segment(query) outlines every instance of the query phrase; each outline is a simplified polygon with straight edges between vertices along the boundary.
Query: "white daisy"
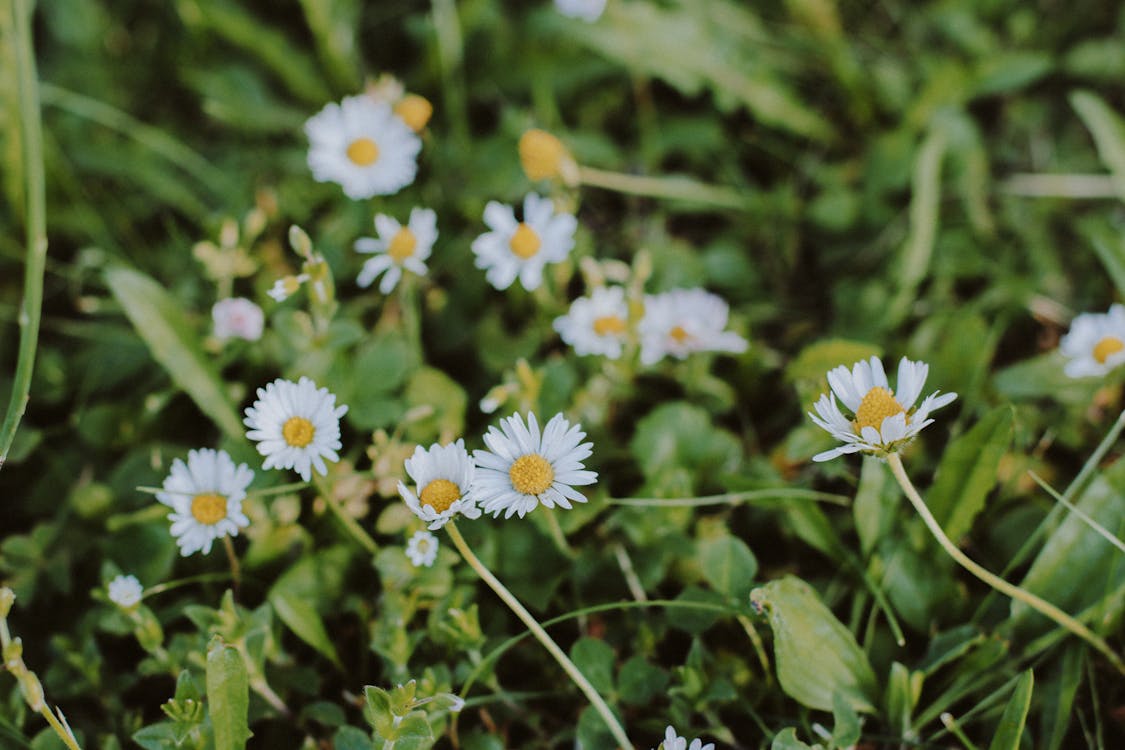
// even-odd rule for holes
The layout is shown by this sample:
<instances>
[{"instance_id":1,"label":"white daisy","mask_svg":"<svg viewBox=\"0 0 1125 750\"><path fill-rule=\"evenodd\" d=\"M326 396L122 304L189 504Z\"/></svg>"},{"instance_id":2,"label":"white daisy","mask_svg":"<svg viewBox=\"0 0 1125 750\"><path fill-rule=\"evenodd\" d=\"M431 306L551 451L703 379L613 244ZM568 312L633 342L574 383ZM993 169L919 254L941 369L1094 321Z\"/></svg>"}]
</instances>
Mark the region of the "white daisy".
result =
<instances>
[{"instance_id":1,"label":"white daisy","mask_svg":"<svg viewBox=\"0 0 1125 750\"><path fill-rule=\"evenodd\" d=\"M400 481L398 485L399 493L410 509L420 518L428 523L430 530L437 530L459 513L473 520L481 515L472 492L475 472L475 467L464 447L463 440L458 439L455 443L443 446L434 443L428 450L417 446L412 457L405 461L405 469L415 484L416 492L409 489Z\"/></svg>"},{"instance_id":2,"label":"white daisy","mask_svg":"<svg viewBox=\"0 0 1125 750\"><path fill-rule=\"evenodd\" d=\"M715 746L714 743L703 744L701 739L692 739L690 747L686 738L679 736L675 729L671 725L667 726L665 736L662 742L653 750L714 750Z\"/></svg>"},{"instance_id":3,"label":"white daisy","mask_svg":"<svg viewBox=\"0 0 1125 750\"><path fill-rule=\"evenodd\" d=\"M187 464L177 457L163 483L163 491L156 494L157 500L174 510L168 517L172 523L171 530L184 557L201 550L205 554L210 551L213 541L224 536L237 536L239 528L249 526L249 519L242 513L242 502L246 495L246 489L254 477L254 472L245 464L236 465L226 451L209 449L189 450Z\"/></svg>"},{"instance_id":4,"label":"white daisy","mask_svg":"<svg viewBox=\"0 0 1125 750\"><path fill-rule=\"evenodd\" d=\"M486 278L497 289L506 290L517 277L525 290L532 291L540 286L545 264L563 261L573 247L577 221L573 215L563 213L555 214L552 201L530 192L525 198L523 206L523 222L518 222L512 207L491 200L485 207L484 221L491 231L477 237L471 246L476 258L476 267L486 270Z\"/></svg>"},{"instance_id":5,"label":"white daisy","mask_svg":"<svg viewBox=\"0 0 1125 750\"><path fill-rule=\"evenodd\" d=\"M563 15L583 20L587 22L595 22L604 12L607 0L554 0L555 9Z\"/></svg>"},{"instance_id":6,"label":"white daisy","mask_svg":"<svg viewBox=\"0 0 1125 750\"><path fill-rule=\"evenodd\" d=\"M383 214L376 214L374 222L378 238L362 237L353 244L357 252L376 254L367 260L357 278L358 286L367 287L382 274L379 289L382 294L389 294L400 279L404 268L420 276L427 274L427 267L424 261L428 259L437 236L436 213L431 209L414 208L411 212L407 226L403 227L397 220Z\"/></svg>"},{"instance_id":7,"label":"white daisy","mask_svg":"<svg viewBox=\"0 0 1125 750\"><path fill-rule=\"evenodd\" d=\"M244 422L250 429L246 436L257 443L258 452L266 457L263 468L295 469L306 482L311 478L310 468L314 467L322 475L328 474L324 457L334 462L340 460L337 452L341 447L339 419L347 412L348 406L335 406L336 396L324 388L318 388L310 378L303 377L296 383L280 378L257 391L258 399L246 409Z\"/></svg>"},{"instance_id":8,"label":"white daisy","mask_svg":"<svg viewBox=\"0 0 1125 750\"><path fill-rule=\"evenodd\" d=\"M1106 314L1087 313L1079 315L1073 320L1070 330L1060 341L1059 350L1069 359L1063 371L1070 377L1102 376L1125 362L1125 307L1114 303Z\"/></svg>"},{"instance_id":9,"label":"white daisy","mask_svg":"<svg viewBox=\"0 0 1125 750\"><path fill-rule=\"evenodd\" d=\"M700 288L678 289L656 295L645 295L644 314L638 326L641 342L641 362L649 366L670 355L682 360L690 353L708 351L740 353L747 349L747 341L736 333L724 330L728 322L729 308L726 302L719 297Z\"/></svg>"},{"instance_id":10,"label":"white daisy","mask_svg":"<svg viewBox=\"0 0 1125 750\"><path fill-rule=\"evenodd\" d=\"M405 553L415 567L431 567L436 560L439 544L437 537L428 530L419 530L414 533L408 542Z\"/></svg>"},{"instance_id":11,"label":"white daisy","mask_svg":"<svg viewBox=\"0 0 1125 750\"><path fill-rule=\"evenodd\" d=\"M596 287L590 296L577 299L572 303L567 315L555 319L554 328L566 343L570 344L578 355L601 355L616 360L622 355L622 347L628 336L628 308L623 287Z\"/></svg>"},{"instance_id":12,"label":"white daisy","mask_svg":"<svg viewBox=\"0 0 1125 750\"><path fill-rule=\"evenodd\" d=\"M108 584L107 591L108 597L113 603L126 610L132 609L140 603L143 593L143 587L137 578L132 575L118 575Z\"/></svg>"},{"instance_id":13,"label":"white daisy","mask_svg":"<svg viewBox=\"0 0 1125 750\"><path fill-rule=\"evenodd\" d=\"M261 338L264 325L264 315L262 309L251 300L243 298L229 298L218 301L212 308L212 314L215 337L221 340L240 338L250 341L256 341Z\"/></svg>"},{"instance_id":14,"label":"white daisy","mask_svg":"<svg viewBox=\"0 0 1125 750\"><path fill-rule=\"evenodd\" d=\"M958 395L954 393L939 395L939 390L926 397L915 410L914 404L920 395L928 374L928 364L902 358L898 366L897 393L891 391L881 361L875 356L868 361L856 362L850 371L846 366L838 366L826 375L833 393L822 395L814 405L817 415L809 414L813 421L845 444L813 456L813 461L824 461L849 453L862 452L883 455L897 451L933 421L929 413L952 402ZM837 396L854 415L852 420L845 418L836 401Z\"/></svg>"},{"instance_id":15,"label":"white daisy","mask_svg":"<svg viewBox=\"0 0 1125 750\"><path fill-rule=\"evenodd\" d=\"M416 158L421 148L421 140L393 111L387 102L378 102L365 94L346 98L338 104L330 103L305 123L305 130L310 142L308 163L315 179L320 182L338 182L348 197L357 200L379 195L393 194L413 181L417 170Z\"/></svg>"},{"instance_id":16,"label":"white daisy","mask_svg":"<svg viewBox=\"0 0 1125 750\"><path fill-rule=\"evenodd\" d=\"M572 501L584 503L587 497L574 489L573 485L589 485L596 482L597 474L584 468L582 461L592 454L592 443L581 443L585 435L579 424L571 426L561 413L551 418L541 433L535 415L528 412L526 427L519 413L500 421L500 429L491 426L483 438L489 450L475 450L474 457L478 471L473 493L484 510L498 516L503 510L506 519L517 513L521 518L541 503L548 508L558 506L570 510Z\"/></svg>"}]
</instances>

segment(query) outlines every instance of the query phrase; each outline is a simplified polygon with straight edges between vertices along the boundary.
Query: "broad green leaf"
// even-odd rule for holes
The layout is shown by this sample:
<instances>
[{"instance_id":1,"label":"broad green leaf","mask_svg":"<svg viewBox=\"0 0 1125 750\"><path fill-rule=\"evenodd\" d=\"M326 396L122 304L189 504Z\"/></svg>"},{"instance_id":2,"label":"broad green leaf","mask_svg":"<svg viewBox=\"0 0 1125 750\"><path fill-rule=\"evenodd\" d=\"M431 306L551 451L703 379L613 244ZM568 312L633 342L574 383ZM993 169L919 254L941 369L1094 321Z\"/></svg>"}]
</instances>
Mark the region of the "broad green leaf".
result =
<instances>
[{"instance_id":1,"label":"broad green leaf","mask_svg":"<svg viewBox=\"0 0 1125 750\"><path fill-rule=\"evenodd\" d=\"M1119 196L1125 201L1125 120L1100 98L1091 92L1079 90L1071 93L1070 98L1071 103L1093 136L1097 150L1102 161L1114 176Z\"/></svg>"},{"instance_id":2,"label":"broad green leaf","mask_svg":"<svg viewBox=\"0 0 1125 750\"><path fill-rule=\"evenodd\" d=\"M1040 696L1041 715L1040 730L1041 747L1045 750L1057 750L1061 748L1071 721L1075 698L1083 676L1084 646L1074 641L1065 650L1055 666L1056 673L1042 682Z\"/></svg>"},{"instance_id":3,"label":"broad green leaf","mask_svg":"<svg viewBox=\"0 0 1125 750\"><path fill-rule=\"evenodd\" d=\"M622 703L638 706L646 705L654 697L663 693L669 681L668 674L658 666L647 661L643 656L635 655L625 662L620 669L617 677L619 697Z\"/></svg>"},{"instance_id":4,"label":"broad green leaf","mask_svg":"<svg viewBox=\"0 0 1125 750\"><path fill-rule=\"evenodd\" d=\"M620 746L615 740L605 721L597 711L591 706L586 706L579 715L576 731L576 747L580 747L584 750L617 750Z\"/></svg>"},{"instance_id":5,"label":"broad green leaf","mask_svg":"<svg viewBox=\"0 0 1125 750\"><path fill-rule=\"evenodd\" d=\"M683 402L669 402L661 405L639 421L629 447L646 477L660 489L671 477L680 476L694 482L697 477L714 477L734 470L742 454L741 446L732 434L714 425L710 415L699 407ZM677 474L676 469L689 469L686 475Z\"/></svg>"},{"instance_id":6,"label":"broad green leaf","mask_svg":"<svg viewBox=\"0 0 1125 750\"><path fill-rule=\"evenodd\" d=\"M771 750L816 750L822 746L817 745L811 746L799 740L796 735L796 729L791 726L778 733L774 738L771 744Z\"/></svg>"},{"instance_id":7,"label":"broad green leaf","mask_svg":"<svg viewBox=\"0 0 1125 750\"><path fill-rule=\"evenodd\" d=\"M399 750L426 750L432 746L435 740L432 729L424 712L420 711L413 711L403 717L394 730L394 749Z\"/></svg>"},{"instance_id":8,"label":"broad green leaf","mask_svg":"<svg viewBox=\"0 0 1125 750\"><path fill-rule=\"evenodd\" d=\"M833 694L833 711L834 725L832 735L832 741L836 747L843 748L853 747L859 740L861 733L859 717L846 699L839 694Z\"/></svg>"},{"instance_id":9,"label":"broad green leaf","mask_svg":"<svg viewBox=\"0 0 1125 750\"><path fill-rule=\"evenodd\" d=\"M612 692L614 688L614 666L616 658L612 647L603 640L594 638L582 637L570 647L570 657L574 663L599 693L604 695Z\"/></svg>"},{"instance_id":10,"label":"broad green leaf","mask_svg":"<svg viewBox=\"0 0 1125 750\"><path fill-rule=\"evenodd\" d=\"M726 533L698 539L699 558L704 578L716 590L730 599L743 603L750 591L758 568L758 563L752 551L742 540Z\"/></svg>"},{"instance_id":11,"label":"broad green leaf","mask_svg":"<svg viewBox=\"0 0 1125 750\"><path fill-rule=\"evenodd\" d=\"M334 750L374 750L374 744L367 733L357 728L349 726L341 726L335 733L332 741Z\"/></svg>"},{"instance_id":12,"label":"broad green leaf","mask_svg":"<svg viewBox=\"0 0 1125 750\"><path fill-rule=\"evenodd\" d=\"M464 431L464 424L467 405L467 396L463 387L443 372L432 367L422 367L413 374L406 387L405 397L408 407L427 406L433 408L433 414L428 418L412 423L407 431L408 436L417 439L438 437L441 442L449 442Z\"/></svg>"},{"instance_id":13,"label":"broad green leaf","mask_svg":"<svg viewBox=\"0 0 1125 750\"><path fill-rule=\"evenodd\" d=\"M240 441L244 439L244 429L238 414L230 402L214 364L204 356L198 340L182 314L178 303L153 279L135 270L119 267L105 271L106 283L156 360L163 366L174 383L183 389L229 438Z\"/></svg>"},{"instance_id":14,"label":"broad green leaf","mask_svg":"<svg viewBox=\"0 0 1125 750\"><path fill-rule=\"evenodd\" d=\"M779 683L786 694L808 707L826 711L833 710L834 694L838 693L856 711L874 713L877 693L874 673L866 655L859 646L851 633L822 602L813 588L799 578L787 576L753 591L750 600L766 612L774 637L775 659Z\"/></svg>"},{"instance_id":15,"label":"broad green leaf","mask_svg":"<svg viewBox=\"0 0 1125 750\"><path fill-rule=\"evenodd\" d=\"M242 656L234 647L226 645L217 635L209 644L206 661L206 684L208 708L213 730L216 750L242 750L252 735L248 727L248 705L249 701L248 678Z\"/></svg>"},{"instance_id":16,"label":"broad green leaf","mask_svg":"<svg viewBox=\"0 0 1125 750\"><path fill-rule=\"evenodd\" d=\"M363 712L365 718L379 736L384 739L392 738L395 726L395 717L391 709L391 702L389 693L381 688L374 686L366 686L364 690L365 702Z\"/></svg>"},{"instance_id":17,"label":"broad green leaf","mask_svg":"<svg viewBox=\"0 0 1125 750\"><path fill-rule=\"evenodd\" d=\"M299 637L326 657L339 667L342 667L338 654L325 628L322 618L307 602L289 591L275 586L270 592L268 600L281 620Z\"/></svg>"},{"instance_id":18,"label":"broad green leaf","mask_svg":"<svg viewBox=\"0 0 1125 750\"><path fill-rule=\"evenodd\" d=\"M785 370L786 378L793 383L803 406L810 407L820 394L828 391L827 373L834 368L842 365L850 368L855 362L882 355L882 350L875 345L846 339L835 338L818 341L804 348L787 366Z\"/></svg>"},{"instance_id":19,"label":"broad green leaf","mask_svg":"<svg viewBox=\"0 0 1125 750\"><path fill-rule=\"evenodd\" d=\"M1121 233L1108 222L1100 218L1091 217L1079 223L1079 229L1087 239L1120 294L1125 295L1125 241L1121 238Z\"/></svg>"},{"instance_id":20,"label":"broad green leaf","mask_svg":"<svg viewBox=\"0 0 1125 750\"><path fill-rule=\"evenodd\" d=\"M852 508L857 535L864 555L869 554L892 526L897 508L897 500L901 495L890 473L878 458L871 456L865 456L862 462L860 478Z\"/></svg>"},{"instance_id":21,"label":"broad green leaf","mask_svg":"<svg viewBox=\"0 0 1125 750\"><path fill-rule=\"evenodd\" d=\"M321 598L330 596L332 592L339 590L349 554L343 547L335 547L315 555L307 555L285 572L270 589L268 599L281 620L299 637L338 666L342 666L331 638L327 632L318 608Z\"/></svg>"},{"instance_id":22,"label":"broad green leaf","mask_svg":"<svg viewBox=\"0 0 1125 750\"><path fill-rule=\"evenodd\" d=\"M1032 670L1028 669L1020 678L1001 718L999 726L989 746L989 750L1018 750L1030 703L1034 681Z\"/></svg>"},{"instance_id":23,"label":"broad green leaf","mask_svg":"<svg viewBox=\"0 0 1125 750\"><path fill-rule=\"evenodd\" d=\"M179 746L175 733L173 722L167 721L162 721L143 728L134 733L130 738L145 750L176 750Z\"/></svg>"},{"instance_id":24,"label":"broad green leaf","mask_svg":"<svg viewBox=\"0 0 1125 750\"><path fill-rule=\"evenodd\" d=\"M1102 384L1098 378L1076 379L1064 374L1065 358L1061 353L1056 350L1017 363L1001 370L992 379L993 386L1001 395L1013 400L1030 400L1047 397L1064 404L1078 405L1091 403L1094 390Z\"/></svg>"}]
</instances>

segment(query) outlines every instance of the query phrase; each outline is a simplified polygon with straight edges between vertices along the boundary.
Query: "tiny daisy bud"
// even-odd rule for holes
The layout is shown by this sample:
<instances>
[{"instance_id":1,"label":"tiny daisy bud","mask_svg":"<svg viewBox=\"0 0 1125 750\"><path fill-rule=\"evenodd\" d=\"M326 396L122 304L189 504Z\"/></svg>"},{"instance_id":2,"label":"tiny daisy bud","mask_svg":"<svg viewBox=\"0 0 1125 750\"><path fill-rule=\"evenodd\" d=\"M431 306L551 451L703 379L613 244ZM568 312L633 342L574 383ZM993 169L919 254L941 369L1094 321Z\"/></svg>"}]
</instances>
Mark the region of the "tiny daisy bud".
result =
<instances>
[{"instance_id":1,"label":"tiny daisy bud","mask_svg":"<svg viewBox=\"0 0 1125 750\"><path fill-rule=\"evenodd\" d=\"M414 492L400 481L398 485L399 494L413 513L429 524L429 530L437 530L459 513L473 520L481 515L472 492L475 472L474 464L464 447L463 439L449 445L432 444L428 450L417 446L412 456L404 462L406 471L415 484Z\"/></svg>"},{"instance_id":2,"label":"tiny daisy bud","mask_svg":"<svg viewBox=\"0 0 1125 750\"><path fill-rule=\"evenodd\" d=\"M1072 378L1105 375L1125 362L1125 306L1114 304L1105 315L1088 313L1079 315L1073 320L1070 330L1060 341L1059 349L1068 360L1063 371Z\"/></svg>"},{"instance_id":3,"label":"tiny daisy bud","mask_svg":"<svg viewBox=\"0 0 1125 750\"><path fill-rule=\"evenodd\" d=\"M16 597L15 592L10 588L6 586L0 588L0 619L6 619L15 601Z\"/></svg>"},{"instance_id":4,"label":"tiny daisy bud","mask_svg":"<svg viewBox=\"0 0 1125 750\"><path fill-rule=\"evenodd\" d=\"M143 594L143 587L137 578L132 575L118 575L107 586L107 596L113 603L126 610L134 609L140 602Z\"/></svg>"},{"instance_id":5,"label":"tiny daisy bud","mask_svg":"<svg viewBox=\"0 0 1125 750\"><path fill-rule=\"evenodd\" d=\"M437 537L429 531L421 530L414 533L408 542L405 553L415 567L431 567L435 561L439 546Z\"/></svg>"},{"instance_id":6,"label":"tiny daisy bud","mask_svg":"<svg viewBox=\"0 0 1125 750\"><path fill-rule=\"evenodd\" d=\"M577 184L577 165L567 149L557 137L541 129L530 129L521 136L518 147L522 167L528 178L534 181L559 178L569 185Z\"/></svg>"},{"instance_id":7,"label":"tiny daisy bud","mask_svg":"<svg viewBox=\"0 0 1125 750\"><path fill-rule=\"evenodd\" d=\"M225 451L209 449L189 450L187 463L177 458L156 497L158 501L172 508L168 518L173 523L170 530L185 557L199 551L205 554L209 553L215 540L225 536L237 536L239 529L249 525L249 520L242 511L242 502L246 495L246 489L253 479L254 473L246 464L236 464ZM139 594L135 588L141 584L133 577L136 587L127 581L118 583L118 593L136 593L139 602ZM113 582L109 597L121 606L127 606L114 599Z\"/></svg>"},{"instance_id":8,"label":"tiny daisy bud","mask_svg":"<svg viewBox=\"0 0 1125 750\"><path fill-rule=\"evenodd\" d=\"M283 379L278 379L257 390L258 399L246 409L244 422L250 429L246 436L257 443L258 452L266 457L262 468L295 469L306 482L310 480L313 467L320 475L328 475L324 458L334 462L340 461L337 451L341 448L339 419L347 412L348 406L336 406L336 396L324 388L318 388L310 378L303 377L296 383Z\"/></svg>"},{"instance_id":9,"label":"tiny daisy bud","mask_svg":"<svg viewBox=\"0 0 1125 750\"><path fill-rule=\"evenodd\" d=\"M426 126L433 114L433 106L426 98L415 94L406 94L394 107L394 112L416 133L421 132Z\"/></svg>"}]
</instances>

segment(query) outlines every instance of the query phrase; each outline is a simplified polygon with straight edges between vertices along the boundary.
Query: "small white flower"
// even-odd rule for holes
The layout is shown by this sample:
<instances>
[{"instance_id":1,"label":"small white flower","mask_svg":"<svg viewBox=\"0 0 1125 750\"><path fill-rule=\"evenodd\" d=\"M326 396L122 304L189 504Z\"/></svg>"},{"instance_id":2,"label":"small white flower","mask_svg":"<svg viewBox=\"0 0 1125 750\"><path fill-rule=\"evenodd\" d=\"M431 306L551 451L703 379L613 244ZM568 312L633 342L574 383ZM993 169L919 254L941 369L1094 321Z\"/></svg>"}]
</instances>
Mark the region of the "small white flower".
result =
<instances>
[{"instance_id":1,"label":"small white flower","mask_svg":"<svg viewBox=\"0 0 1125 750\"><path fill-rule=\"evenodd\" d=\"M421 140L393 111L387 102L378 102L365 94L346 98L338 104L330 103L305 123L305 131L309 139L308 163L315 179L320 182L338 182L348 197L357 200L394 193L413 182L417 169L416 157L421 149Z\"/></svg>"},{"instance_id":2,"label":"small white flower","mask_svg":"<svg viewBox=\"0 0 1125 750\"><path fill-rule=\"evenodd\" d=\"M724 330L728 322L729 308L726 302L719 297L699 288L673 290L662 294L646 296L644 314L638 326L641 342L641 362L649 366L668 355L681 359L694 352L713 351L740 353L747 349L747 341L737 334Z\"/></svg>"},{"instance_id":3,"label":"small white flower","mask_svg":"<svg viewBox=\"0 0 1125 750\"><path fill-rule=\"evenodd\" d=\"M563 213L555 214L552 201L530 192L525 198L523 206L523 222L517 222L513 208L494 201L487 203L484 213L484 221L491 231L477 237L471 246L476 258L476 267L486 270L486 278L497 290L507 289L517 277L525 290L534 291L541 283L545 264L560 262L566 258L573 247L577 221L573 215Z\"/></svg>"},{"instance_id":4,"label":"small white flower","mask_svg":"<svg viewBox=\"0 0 1125 750\"><path fill-rule=\"evenodd\" d=\"M143 593L143 587L137 578L132 575L117 575L108 585L107 589L108 599L122 608L128 610L132 609L140 603Z\"/></svg>"},{"instance_id":5,"label":"small white flower","mask_svg":"<svg viewBox=\"0 0 1125 750\"><path fill-rule=\"evenodd\" d=\"M436 213L431 209L414 208L411 212L407 226L403 227L397 220L383 214L377 214L374 221L378 239L367 237L361 238L354 243L356 252L376 254L367 260L357 278L358 286L367 287L382 274L379 289L382 294L389 294L401 278L404 267L420 277L426 275L427 267L424 261L429 257L438 234L436 224Z\"/></svg>"},{"instance_id":6,"label":"small white flower","mask_svg":"<svg viewBox=\"0 0 1125 750\"><path fill-rule=\"evenodd\" d=\"M271 298L278 302L283 302L300 289L301 285L310 280L310 275L305 273L294 276L286 276L277 280L267 293Z\"/></svg>"},{"instance_id":7,"label":"small white flower","mask_svg":"<svg viewBox=\"0 0 1125 750\"><path fill-rule=\"evenodd\" d=\"M826 375L833 393L822 395L814 405L817 415L809 414L813 421L844 444L814 456L813 461L825 461L849 453L862 452L883 455L897 451L933 421L928 414L956 399L956 393L940 394L939 390L926 397L915 410L914 404L922 392L928 373L928 365L922 361L914 362L902 357L898 367L897 394L891 391L880 358L871 357L869 361L856 362L850 371L846 366L838 366ZM837 396L855 416L851 421L843 415L836 401Z\"/></svg>"},{"instance_id":8,"label":"small white flower","mask_svg":"<svg viewBox=\"0 0 1125 750\"><path fill-rule=\"evenodd\" d=\"M607 0L553 0L556 10L563 15L573 18L577 18L589 22L594 22L603 14Z\"/></svg>"},{"instance_id":9,"label":"small white flower","mask_svg":"<svg viewBox=\"0 0 1125 750\"><path fill-rule=\"evenodd\" d=\"M236 465L226 451L209 449L189 450L187 464L177 457L163 483L163 491L156 494L157 500L171 507L173 512L167 517L172 521L171 534L176 537L182 555L187 556L200 550L205 554L209 552L215 539L225 536L237 536L239 529L249 525L249 520L242 511L242 502L246 495L246 489L254 478L254 472L245 464Z\"/></svg>"},{"instance_id":10,"label":"small white flower","mask_svg":"<svg viewBox=\"0 0 1125 750\"><path fill-rule=\"evenodd\" d=\"M232 338L240 338L250 341L256 341L261 338L264 325L264 317L262 309L248 298L228 298L219 301L212 307L212 315L215 337L221 340Z\"/></svg>"},{"instance_id":11,"label":"small white flower","mask_svg":"<svg viewBox=\"0 0 1125 750\"><path fill-rule=\"evenodd\" d=\"M455 443L443 446L434 443L428 450L417 446L412 457L405 461L405 469L415 484L415 491L411 491L402 481L398 485L398 491L412 512L429 524L429 530L437 530L459 513L473 520L481 515L472 492L475 472L475 467L464 447L463 440L458 439Z\"/></svg>"},{"instance_id":12,"label":"small white flower","mask_svg":"<svg viewBox=\"0 0 1125 750\"><path fill-rule=\"evenodd\" d=\"M295 469L306 482L310 479L312 466L322 475L328 474L324 457L334 462L339 461L338 451L341 447L339 419L347 412L348 406L335 406L336 397L325 388L318 388L310 378L303 377L296 383L280 378L257 390L258 399L246 409L244 422L250 429L246 436L257 443L258 452L266 457L263 468Z\"/></svg>"},{"instance_id":13,"label":"small white flower","mask_svg":"<svg viewBox=\"0 0 1125 750\"><path fill-rule=\"evenodd\" d=\"M567 315L555 319L554 328L566 343L570 344L578 355L601 355L611 359L620 359L623 345L628 335L628 308L623 287L596 287L590 296L576 299L571 305Z\"/></svg>"},{"instance_id":14,"label":"small white flower","mask_svg":"<svg viewBox=\"0 0 1125 750\"><path fill-rule=\"evenodd\" d=\"M414 533L408 542L405 553L415 567L431 567L436 560L439 544L437 537L428 530L419 530Z\"/></svg>"},{"instance_id":15,"label":"small white flower","mask_svg":"<svg viewBox=\"0 0 1125 750\"><path fill-rule=\"evenodd\" d=\"M690 747L686 738L679 736L673 727L669 725L666 729L665 737L661 743L655 750L714 750L715 746L714 743L703 744L701 739L692 739Z\"/></svg>"},{"instance_id":16,"label":"small white flower","mask_svg":"<svg viewBox=\"0 0 1125 750\"><path fill-rule=\"evenodd\" d=\"M1063 371L1070 377L1102 376L1125 362L1125 307L1114 303L1106 314L1087 313L1079 315L1073 320L1070 330L1060 341L1059 350L1069 359Z\"/></svg>"},{"instance_id":17,"label":"small white flower","mask_svg":"<svg viewBox=\"0 0 1125 750\"><path fill-rule=\"evenodd\" d=\"M474 495L484 510L498 516L502 511L508 519L515 513L522 517L540 503L549 508L557 506L567 509L572 508L571 501L586 503L586 497L574 489L574 485L589 485L596 482L597 474L584 468L582 461L592 455L592 443L582 443L585 434L579 425L571 426L561 413L551 418L541 433L534 413L528 413L526 427L519 413L500 421L500 429L491 426L483 438L489 450L474 450L474 459L477 465L477 478L474 484Z\"/></svg>"}]
</instances>

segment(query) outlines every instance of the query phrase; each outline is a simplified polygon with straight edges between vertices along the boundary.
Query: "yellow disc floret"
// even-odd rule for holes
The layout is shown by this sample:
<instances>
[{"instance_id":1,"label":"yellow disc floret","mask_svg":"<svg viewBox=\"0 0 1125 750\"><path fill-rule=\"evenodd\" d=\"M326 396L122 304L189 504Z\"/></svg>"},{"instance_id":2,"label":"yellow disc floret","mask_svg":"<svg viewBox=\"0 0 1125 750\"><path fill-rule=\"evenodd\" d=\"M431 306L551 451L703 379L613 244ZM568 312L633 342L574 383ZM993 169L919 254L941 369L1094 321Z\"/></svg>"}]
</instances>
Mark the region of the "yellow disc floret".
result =
<instances>
[{"instance_id":1,"label":"yellow disc floret","mask_svg":"<svg viewBox=\"0 0 1125 750\"><path fill-rule=\"evenodd\" d=\"M517 459L511 466L509 470L509 475L512 486L516 491L526 495L538 495L546 491L554 481L554 469L546 459L537 454L526 454Z\"/></svg>"},{"instance_id":2,"label":"yellow disc floret","mask_svg":"<svg viewBox=\"0 0 1125 750\"><path fill-rule=\"evenodd\" d=\"M347 148L346 155L356 165L362 167L366 167L371 165L376 162L379 157L379 149L377 144L369 138L361 137L351 142Z\"/></svg>"},{"instance_id":3,"label":"yellow disc floret","mask_svg":"<svg viewBox=\"0 0 1125 750\"><path fill-rule=\"evenodd\" d=\"M394 107L394 111L413 131L418 132L425 128L433 113L433 106L426 98L415 94L406 94Z\"/></svg>"},{"instance_id":4,"label":"yellow disc floret","mask_svg":"<svg viewBox=\"0 0 1125 750\"><path fill-rule=\"evenodd\" d=\"M436 479L429 482L420 492L420 504L430 506L436 513L441 513L447 510L456 501L461 498L460 489L456 483L446 479Z\"/></svg>"},{"instance_id":5,"label":"yellow disc floret","mask_svg":"<svg viewBox=\"0 0 1125 750\"><path fill-rule=\"evenodd\" d=\"M191 504L191 513L195 520L204 525L213 525L224 519L227 515L227 499L222 495L211 493L194 495Z\"/></svg>"},{"instance_id":6,"label":"yellow disc floret","mask_svg":"<svg viewBox=\"0 0 1125 750\"><path fill-rule=\"evenodd\" d=\"M518 147L521 163L528 178L532 180L542 180L562 177L570 182L568 172L574 169L574 162L566 148L558 138L542 129L530 129L521 136Z\"/></svg>"},{"instance_id":7,"label":"yellow disc floret","mask_svg":"<svg viewBox=\"0 0 1125 750\"><path fill-rule=\"evenodd\" d=\"M895 399L892 392L885 388L875 386L865 395L856 412L855 425L858 432L865 427L880 429L884 419L906 411Z\"/></svg>"},{"instance_id":8,"label":"yellow disc floret","mask_svg":"<svg viewBox=\"0 0 1125 750\"><path fill-rule=\"evenodd\" d=\"M394 236L390 242L387 250L388 254L395 262L400 264L405 260L413 255L417 244L417 240L413 232L408 227L402 227Z\"/></svg>"},{"instance_id":9,"label":"yellow disc floret","mask_svg":"<svg viewBox=\"0 0 1125 750\"><path fill-rule=\"evenodd\" d=\"M1107 336L1098 341L1093 350L1093 358L1100 364L1104 364L1109 357L1125 349L1125 342L1118 338L1111 336Z\"/></svg>"},{"instance_id":10,"label":"yellow disc floret","mask_svg":"<svg viewBox=\"0 0 1125 750\"><path fill-rule=\"evenodd\" d=\"M677 344L682 344L692 338L690 333L682 326L676 325L669 331L669 335Z\"/></svg>"},{"instance_id":11,"label":"yellow disc floret","mask_svg":"<svg viewBox=\"0 0 1125 750\"><path fill-rule=\"evenodd\" d=\"M599 317L593 321L593 329L597 336L617 335L624 334L627 328L626 322L620 317L613 315Z\"/></svg>"},{"instance_id":12,"label":"yellow disc floret","mask_svg":"<svg viewBox=\"0 0 1125 750\"><path fill-rule=\"evenodd\" d=\"M303 417L294 416L287 419L282 428L282 435L286 443L292 447L302 448L310 444L315 436L315 427L309 420Z\"/></svg>"},{"instance_id":13,"label":"yellow disc floret","mask_svg":"<svg viewBox=\"0 0 1125 750\"><path fill-rule=\"evenodd\" d=\"M525 223L520 222L508 243L513 254L525 260L529 259L538 253L541 246L541 241L537 233Z\"/></svg>"}]
</instances>

